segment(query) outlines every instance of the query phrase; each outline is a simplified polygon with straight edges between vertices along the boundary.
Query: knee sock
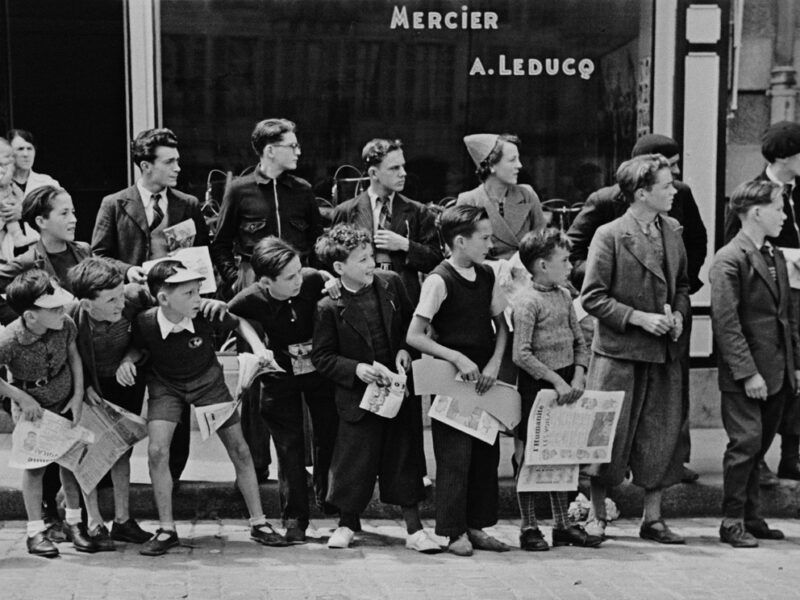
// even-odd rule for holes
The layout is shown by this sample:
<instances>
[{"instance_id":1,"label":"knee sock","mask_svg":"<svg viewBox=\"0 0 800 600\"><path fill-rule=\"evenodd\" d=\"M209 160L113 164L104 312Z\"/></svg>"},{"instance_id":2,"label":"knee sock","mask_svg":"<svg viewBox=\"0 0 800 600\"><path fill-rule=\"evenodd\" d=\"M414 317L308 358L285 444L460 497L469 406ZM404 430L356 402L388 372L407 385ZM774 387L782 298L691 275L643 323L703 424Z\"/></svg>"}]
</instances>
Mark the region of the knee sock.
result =
<instances>
[{"instance_id":1,"label":"knee sock","mask_svg":"<svg viewBox=\"0 0 800 600\"><path fill-rule=\"evenodd\" d=\"M266 524L267 523L265 515L263 513L258 517L249 517L249 523L251 527L258 527Z\"/></svg>"},{"instance_id":2,"label":"knee sock","mask_svg":"<svg viewBox=\"0 0 800 600\"><path fill-rule=\"evenodd\" d=\"M535 513L535 492L518 492L517 496L520 509L521 519L521 530L530 529L534 529L538 527L538 525Z\"/></svg>"},{"instance_id":3,"label":"knee sock","mask_svg":"<svg viewBox=\"0 0 800 600\"><path fill-rule=\"evenodd\" d=\"M565 529L568 525L567 517L569 501L567 492L551 492L549 493L552 510L552 514L554 522L554 528L559 529Z\"/></svg>"},{"instance_id":4,"label":"knee sock","mask_svg":"<svg viewBox=\"0 0 800 600\"><path fill-rule=\"evenodd\" d=\"M70 525L75 525L81 522L81 509L79 508L75 509L65 508L65 521Z\"/></svg>"}]
</instances>

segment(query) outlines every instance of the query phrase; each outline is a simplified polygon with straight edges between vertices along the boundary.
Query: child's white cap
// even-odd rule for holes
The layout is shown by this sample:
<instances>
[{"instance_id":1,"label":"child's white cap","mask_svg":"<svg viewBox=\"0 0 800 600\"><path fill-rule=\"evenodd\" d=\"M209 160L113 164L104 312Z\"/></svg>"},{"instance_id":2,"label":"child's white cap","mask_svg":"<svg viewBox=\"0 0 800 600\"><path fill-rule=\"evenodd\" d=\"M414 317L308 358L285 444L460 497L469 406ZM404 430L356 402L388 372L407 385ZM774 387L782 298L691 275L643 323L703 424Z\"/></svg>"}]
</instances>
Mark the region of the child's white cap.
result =
<instances>
[{"instance_id":1,"label":"child's white cap","mask_svg":"<svg viewBox=\"0 0 800 600\"><path fill-rule=\"evenodd\" d=\"M75 301L75 297L70 293L61 287L53 285L55 291L51 294L45 294L36 299L34 303L36 307L48 309L61 307Z\"/></svg>"},{"instance_id":2,"label":"child's white cap","mask_svg":"<svg viewBox=\"0 0 800 600\"><path fill-rule=\"evenodd\" d=\"M187 269L176 269L174 274L165 279L163 283L177 284L195 281L200 281L206 278L198 272Z\"/></svg>"}]
</instances>

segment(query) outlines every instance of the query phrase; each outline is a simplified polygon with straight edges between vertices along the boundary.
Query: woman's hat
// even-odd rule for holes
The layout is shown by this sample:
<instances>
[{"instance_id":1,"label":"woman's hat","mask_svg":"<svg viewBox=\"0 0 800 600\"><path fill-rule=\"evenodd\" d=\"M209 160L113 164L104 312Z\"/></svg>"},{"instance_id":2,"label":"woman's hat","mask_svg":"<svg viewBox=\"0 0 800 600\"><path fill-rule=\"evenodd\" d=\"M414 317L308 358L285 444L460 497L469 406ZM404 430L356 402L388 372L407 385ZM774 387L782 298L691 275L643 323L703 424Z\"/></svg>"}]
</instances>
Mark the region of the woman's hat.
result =
<instances>
[{"instance_id":1,"label":"woman's hat","mask_svg":"<svg viewBox=\"0 0 800 600\"><path fill-rule=\"evenodd\" d=\"M468 152L477 167L480 167L482 162L487 158L496 145L500 135L483 133L481 134L471 134L463 138Z\"/></svg>"}]
</instances>

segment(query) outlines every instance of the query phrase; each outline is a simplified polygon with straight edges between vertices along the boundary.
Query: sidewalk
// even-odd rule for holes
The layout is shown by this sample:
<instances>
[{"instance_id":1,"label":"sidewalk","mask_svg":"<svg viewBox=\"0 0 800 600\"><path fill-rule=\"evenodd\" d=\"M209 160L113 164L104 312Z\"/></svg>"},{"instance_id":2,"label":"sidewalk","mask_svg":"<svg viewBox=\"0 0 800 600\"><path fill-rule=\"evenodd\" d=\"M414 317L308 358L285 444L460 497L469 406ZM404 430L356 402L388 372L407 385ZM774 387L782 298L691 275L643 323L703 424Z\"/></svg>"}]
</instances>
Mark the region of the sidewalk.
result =
<instances>
[{"instance_id":1,"label":"sidewalk","mask_svg":"<svg viewBox=\"0 0 800 600\"><path fill-rule=\"evenodd\" d=\"M203 442L197 432L193 432L190 457L174 502L175 517L182 519L237 518L246 516L245 506L234 484L234 470L217 436ZM697 483L676 485L665 492L663 508L666 517L695 517L719 515L722 495L722 456L727 439L722 429L692 429L692 466L701 476ZM0 439L0 519L25 519L21 490L21 471L8 467L11 439L11 434L1 434ZM139 518L156 518L147 468L146 443L135 446L132 462L131 514ZM783 480L777 488L762 491L762 505L766 516L793 518L800 516L800 483ZM500 477L500 516L511 519L517 517L518 510L511 469L512 440L504 436L501 440ZM624 518L636 518L641 512L642 490L626 483L614 490L611 496L617 503ZM271 519L280 515L277 482L271 480L261 486L265 512ZM366 518L399 518L397 508L381 504L376 495L365 513ZM435 464L429 430L425 430L425 441L429 476L435 480ZM111 490L100 490L101 507L106 515L113 514ZM767 456L768 463L775 469L779 456L779 444L775 443ZM433 517L432 493L422 508L425 518ZM274 461L271 472L274 478L278 467Z\"/></svg>"}]
</instances>

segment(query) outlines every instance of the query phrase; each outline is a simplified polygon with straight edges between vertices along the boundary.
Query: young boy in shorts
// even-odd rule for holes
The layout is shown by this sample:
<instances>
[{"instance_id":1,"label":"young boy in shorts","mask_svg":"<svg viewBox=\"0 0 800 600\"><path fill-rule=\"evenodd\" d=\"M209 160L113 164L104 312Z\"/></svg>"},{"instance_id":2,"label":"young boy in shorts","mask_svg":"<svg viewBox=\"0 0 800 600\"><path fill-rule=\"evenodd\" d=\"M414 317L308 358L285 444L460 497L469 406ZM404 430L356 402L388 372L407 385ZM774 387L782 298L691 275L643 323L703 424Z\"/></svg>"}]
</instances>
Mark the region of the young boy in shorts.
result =
<instances>
[{"instance_id":1,"label":"young boy in shorts","mask_svg":"<svg viewBox=\"0 0 800 600\"><path fill-rule=\"evenodd\" d=\"M439 553L442 549L423 527L419 515L418 504L425 497L418 447L420 421L410 407L414 397L405 396L397 415L389 419L359 407L368 384L389 385L386 375L372 364L377 362L402 374L410 368L411 357L403 341L411 311L411 305L399 275L391 271L375 270L371 236L367 231L347 225L337 225L318 239L315 250L319 259L340 277L341 297L336 300L328 296L318 303L311 356L313 364L321 374L335 383L335 401L340 420L330 473L330 484L327 501L340 510L339 525L328 541L328 548L348 548L360 526L360 515L371 500L377 478L379 482L381 502L401 506L407 530L406 547L422 553Z\"/></svg>"},{"instance_id":2,"label":"young boy in shorts","mask_svg":"<svg viewBox=\"0 0 800 600\"><path fill-rule=\"evenodd\" d=\"M75 342L76 332L75 324L65 313L65 306L74 299L71 295L53 281L47 273L39 269L33 269L16 276L6 289L7 300L12 309L21 316L0 332L0 364L6 365L13 378L13 385L0 379L0 394L9 397L20 409L22 419L36 420L42 417L44 410L63 415L77 423L80 419L83 402L83 376L81 362ZM34 469L26 469L23 474L23 497L28 517L27 532L27 547L30 554L46 557L58 557L59 549L45 534L45 525L41 515L42 497L42 481L46 467ZM92 540L81 520L80 496L81 490L73 473L59 466L66 504L65 533L77 551L93 553L99 550L113 550L113 545L101 547ZM95 491L84 496L91 523L100 523Z\"/></svg>"},{"instance_id":3,"label":"young boy in shorts","mask_svg":"<svg viewBox=\"0 0 800 600\"><path fill-rule=\"evenodd\" d=\"M444 210L441 216L440 231L452 254L435 268L423 283L419 302L407 335L408 344L422 352L451 362L466 381L475 382L477 393L485 393L496 381L509 332L503 314L506 302L491 268L482 264L492 247L492 227L485 208L461 205ZM497 523L499 440L490 445L439 421L432 420L433 445L437 464L436 499L436 534L449 537L448 551L459 556L470 556L474 548L500 552L509 550L508 546L482 530ZM428 334L431 327L435 333L435 340Z\"/></svg>"},{"instance_id":4,"label":"young boy in shorts","mask_svg":"<svg viewBox=\"0 0 800 600\"><path fill-rule=\"evenodd\" d=\"M185 269L180 261L164 260L152 266L147 278L148 288L159 305L138 315L133 332L134 346L149 353L147 380L149 399L148 413L149 467L160 525L153 537L142 545L140 555L160 556L179 543L172 514L172 478L168 467L170 442L177 423L180 419L184 403L205 406L232 401L215 351L214 334L211 323L199 313L201 305L200 289L203 275ZM285 546L286 542L265 519L251 454L242 434L238 411L217 431L230 457L236 472L236 480L250 514L251 540L270 546ZM221 322L220 329L238 330L256 356L267 357L271 356L254 330L246 321L228 314Z\"/></svg>"}]
</instances>

